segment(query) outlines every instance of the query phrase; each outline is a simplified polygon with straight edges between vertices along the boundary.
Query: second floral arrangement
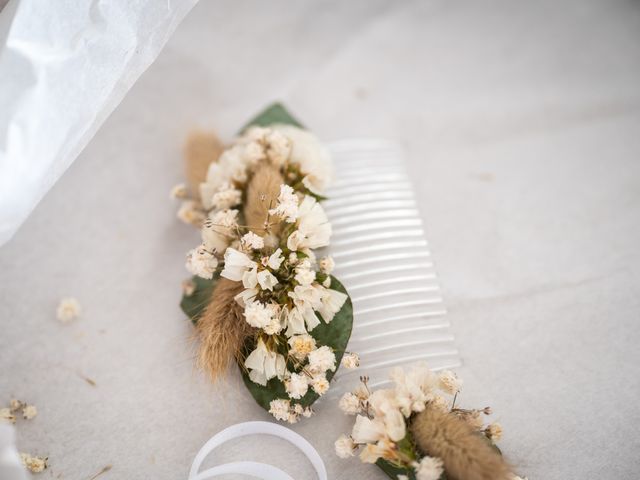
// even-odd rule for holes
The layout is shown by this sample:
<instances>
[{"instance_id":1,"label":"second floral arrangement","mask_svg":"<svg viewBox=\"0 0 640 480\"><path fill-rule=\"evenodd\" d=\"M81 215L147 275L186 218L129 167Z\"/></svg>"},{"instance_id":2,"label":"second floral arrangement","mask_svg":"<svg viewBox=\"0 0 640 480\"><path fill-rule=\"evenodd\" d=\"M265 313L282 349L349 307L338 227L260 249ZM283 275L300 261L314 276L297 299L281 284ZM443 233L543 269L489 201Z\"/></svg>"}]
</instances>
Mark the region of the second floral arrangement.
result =
<instances>
[{"instance_id":1,"label":"second floral arrangement","mask_svg":"<svg viewBox=\"0 0 640 480\"><path fill-rule=\"evenodd\" d=\"M206 172L206 177L192 183L190 191L182 185L174 189L173 195L184 200L178 217L200 228L202 243L187 254L187 268L194 276L183 285L184 294L181 305L196 327L200 340L198 362L216 380L234 359L240 367L245 384L258 403L277 419L294 423L301 417L312 415L311 405L329 389L331 379L341 363L347 367L357 367L357 355L345 351L352 329L352 305L345 288L332 274L334 263L330 257L320 255L317 250L329 245L332 229L321 204L323 192L331 177L331 162L328 152L315 136L305 130L280 105L274 105L250 122L235 141L216 158L210 145L200 143L190 153L193 162L188 167L188 176L197 178L197 171ZM211 158L201 161L203 149Z\"/></svg>"}]
</instances>

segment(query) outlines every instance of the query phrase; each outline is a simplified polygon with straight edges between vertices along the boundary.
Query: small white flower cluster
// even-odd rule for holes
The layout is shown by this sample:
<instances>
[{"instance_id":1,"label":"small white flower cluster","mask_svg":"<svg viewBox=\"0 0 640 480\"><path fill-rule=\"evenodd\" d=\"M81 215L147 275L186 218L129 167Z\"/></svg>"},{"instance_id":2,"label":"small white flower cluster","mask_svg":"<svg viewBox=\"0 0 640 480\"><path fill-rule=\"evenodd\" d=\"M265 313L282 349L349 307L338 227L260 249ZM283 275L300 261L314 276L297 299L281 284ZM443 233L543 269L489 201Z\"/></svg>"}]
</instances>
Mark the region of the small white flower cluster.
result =
<instances>
[{"instance_id":1,"label":"small white flower cluster","mask_svg":"<svg viewBox=\"0 0 640 480\"><path fill-rule=\"evenodd\" d=\"M454 409L445 395L456 395L463 384L452 371L444 371L438 374L434 373L424 363L406 372L399 368L393 369L390 376L395 385L390 389L382 389L371 392L367 386L368 378L361 377L362 384L353 392L344 394L339 402L339 407L345 414L357 416L350 436L342 435L335 443L336 454L342 458L354 456L359 447L364 447L359 455L363 463L374 463L380 458L413 471L417 480L437 480L443 472L443 464L441 459L427 456L420 457L409 437L408 424L412 415L425 409L428 404L456 415L473 418L481 413L489 414L491 409L473 410ZM491 440L497 440L502 431L498 424L492 424L483 431Z\"/></svg>"},{"instance_id":2,"label":"small white flower cluster","mask_svg":"<svg viewBox=\"0 0 640 480\"><path fill-rule=\"evenodd\" d=\"M21 409L22 413L22 418L26 420L30 420L36 417L37 413L37 409L35 405L28 404L16 399L12 399L10 402L9 407L4 407L0 408L0 422L16 423L17 414Z\"/></svg>"},{"instance_id":3,"label":"small white flower cluster","mask_svg":"<svg viewBox=\"0 0 640 480\"><path fill-rule=\"evenodd\" d=\"M182 216L188 223L201 224L202 243L188 253L186 267L192 274L205 279L212 279L217 274L231 281L242 282L244 290L234 298L242 306L245 321L257 330L255 347L246 358L244 364L252 381L263 386L273 379L282 382L289 398L276 400L271 409L277 419L291 421L305 415L306 410L291 400L301 401L310 390L321 396L330 388L327 376L337 368L336 354L328 345L317 345L313 330L322 323L328 324L341 309L348 298L346 294L331 288L331 273L335 265L330 256L317 260L314 250L328 245L332 231L328 218L317 199L331 177L330 160L326 150L312 134L295 127L277 125L269 128L251 127L209 167L206 181L200 185L201 206L185 201ZM243 194L256 166L268 164L279 169L284 179L275 204L270 206L263 230L250 231L243 224ZM360 364L356 354L348 354L341 361L346 368L355 368ZM185 189L178 185L171 194L177 198L185 198Z\"/></svg>"},{"instance_id":4,"label":"small white flower cluster","mask_svg":"<svg viewBox=\"0 0 640 480\"><path fill-rule=\"evenodd\" d=\"M292 424L297 423L300 417L308 418L312 416L313 410L309 407L303 407L299 404L292 404L290 400L282 399L278 399L270 402L270 407L269 412L278 420L285 421Z\"/></svg>"}]
</instances>

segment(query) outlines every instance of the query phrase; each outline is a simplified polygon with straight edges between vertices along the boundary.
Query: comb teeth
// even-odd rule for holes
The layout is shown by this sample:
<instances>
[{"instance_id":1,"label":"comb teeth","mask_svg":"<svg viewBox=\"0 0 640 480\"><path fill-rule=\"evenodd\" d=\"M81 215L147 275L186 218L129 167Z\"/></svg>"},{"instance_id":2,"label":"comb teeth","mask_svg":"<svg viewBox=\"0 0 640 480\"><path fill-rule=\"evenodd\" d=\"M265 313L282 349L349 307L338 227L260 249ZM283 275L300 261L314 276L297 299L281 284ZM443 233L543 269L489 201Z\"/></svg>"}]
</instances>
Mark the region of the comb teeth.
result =
<instances>
[{"instance_id":1,"label":"comb teeth","mask_svg":"<svg viewBox=\"0 0 640 480\"><path fill-rule=\"evenodd\" d=\"M342 281L352 297L354 312L354 326L348 349L360 354L361 368L354 370L340 369L335 378L336 383L328 395L337 396L354 387L360 374L368 374L372 388L388 384L388 369L425 360L435 370L453 367L461 364L451 333L430 253L400 147L396 143L379 140L352 140L333 143L330 148L337 169L336 181L327 193L328 199L323 204L333 227L332 241L329 251L336 260L335 276Z\"/></svg>"}]
</instances>

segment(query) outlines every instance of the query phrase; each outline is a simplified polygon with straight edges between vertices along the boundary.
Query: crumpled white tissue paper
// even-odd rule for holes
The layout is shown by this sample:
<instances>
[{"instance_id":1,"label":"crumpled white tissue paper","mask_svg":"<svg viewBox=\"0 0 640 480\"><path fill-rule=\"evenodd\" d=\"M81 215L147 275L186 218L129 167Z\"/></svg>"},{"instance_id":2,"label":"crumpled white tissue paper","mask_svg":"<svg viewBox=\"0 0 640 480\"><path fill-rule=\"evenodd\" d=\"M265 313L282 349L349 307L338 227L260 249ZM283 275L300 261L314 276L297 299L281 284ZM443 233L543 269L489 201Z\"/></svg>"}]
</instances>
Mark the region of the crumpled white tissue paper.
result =
<instances>
[{"instance_id":1,"label":"crumpled white tissue paper","mask_svg":"<svg viewBox=\"0 0 640 480\"><path fill-rule=\"evenodd\" d=\"M0 123L0 246L9 240L39 201L74 160L138 78L155 59L176 27L198 0L116 0L102 1L62 0L51 2L32 0L11 0L0 13Z\"/></svg>"}]
</instances>

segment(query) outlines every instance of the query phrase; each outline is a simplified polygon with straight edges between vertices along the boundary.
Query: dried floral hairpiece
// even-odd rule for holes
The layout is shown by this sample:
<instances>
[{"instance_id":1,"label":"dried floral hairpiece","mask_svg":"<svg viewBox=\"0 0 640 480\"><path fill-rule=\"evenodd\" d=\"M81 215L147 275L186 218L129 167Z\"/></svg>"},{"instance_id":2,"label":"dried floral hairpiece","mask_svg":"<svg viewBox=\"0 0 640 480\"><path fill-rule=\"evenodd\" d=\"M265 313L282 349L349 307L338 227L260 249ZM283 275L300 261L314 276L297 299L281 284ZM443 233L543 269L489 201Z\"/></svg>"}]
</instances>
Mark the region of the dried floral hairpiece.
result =
<instances>
[{"instance_id":1,"label":"dried floral hairpiece","mask_svg":"<svg viewBox=\"0 0 640 480\"><path fill-rule=\"evenodd\" d=\"M347 393L340 399L339 406L344 413L357 416L350 436L342 435L335 443L336 454L342 458L350 458L361 447L360 458L363 463L374 463L392 479L405 480L439 480L448 479L483 480L516 480L520 478L514 475L495 444L503 433L498 422L484 426L483 416L491 414L491 408L469 410L460 408L455 405L462 383L452 371L444 371L437 375L423 364L406 372L399 368L391 370L391 380L395 383L393 388L370 391L367 377L361 377L362 384L352 393Z\"/></svg>"},{"instance_id":2,"label":"dried floral hairpiece","mask_svg":"<svg viewBox=\"0 0 640 480\"><path fill-rule=\"evenodd\" d=\"M307 131L278 104L270 107L248 124L230 147L222 151L215 138L200 135L194 136L187 148L187 169L192 191L190 197L186 186L173 188L172 196L184 199L177 216L201 229L202 243L188 253L186 268L195 276L183 284L182 308L196 326L200 339L199 363L215 381L234 358L240 367L245 384L258 403L277 419L294 423L302 416L311 416L311 403L326 392L345 352L352 328L352 307L350 299L341 283L331 275L335 262L329 257L317 258L316 250L329 244L332 228L321 205L322 194L331 177L331 162L327 151L313 134ZM357 367L357 357L351 354L344 357L346 367Z\"/></svg>"}]
</instances>

